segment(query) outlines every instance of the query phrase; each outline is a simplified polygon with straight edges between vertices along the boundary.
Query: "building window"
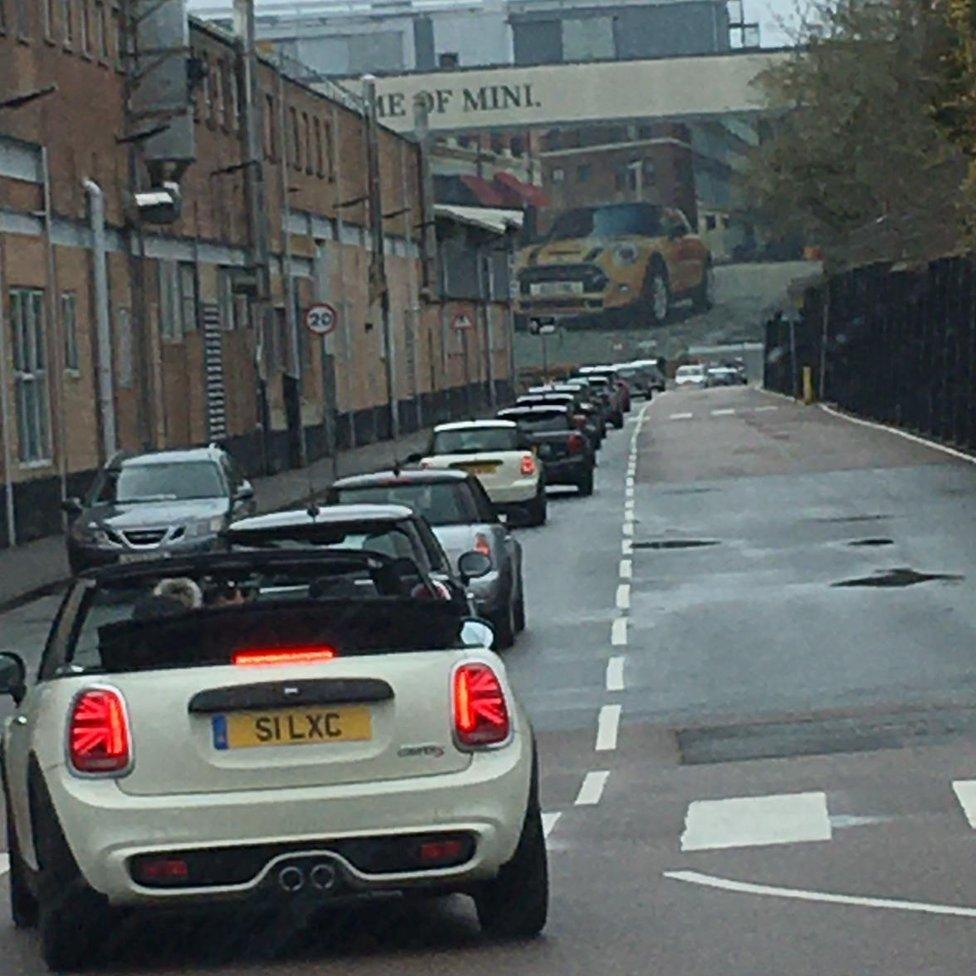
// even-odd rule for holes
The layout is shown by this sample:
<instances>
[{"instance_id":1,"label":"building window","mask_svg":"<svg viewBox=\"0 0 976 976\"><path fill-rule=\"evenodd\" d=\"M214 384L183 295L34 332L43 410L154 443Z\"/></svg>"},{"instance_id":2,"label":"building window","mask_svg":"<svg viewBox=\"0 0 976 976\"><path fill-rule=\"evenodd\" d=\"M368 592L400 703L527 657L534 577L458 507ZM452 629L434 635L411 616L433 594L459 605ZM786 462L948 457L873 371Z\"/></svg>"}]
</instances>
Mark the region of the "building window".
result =
<instances>
[{"instance_id":1,"label":"building window","mask_svg":"<svg viewBox=\"0 0 976 976\"><path fill-rule=\"evenodd\" d=\"M116 310L116 362L118 383L121 388L132 388L134 384L134 369L131 315L129 308L119 306Z\"/></svg>"},{"instance_id":2,"label":"building window","mask_svg":"<svg viewBox=\"0 0 976 976\"><path fill-rule=\"evenodd\" d=\"M235 73L233 63L228 66L227 82L226 83L228 107L228 125L231 131L238 131L240 120L240 111L239 92L237 82L237 77Z\"/></svg>"},{"instance_id":3,"label":"building window","mask_svg":"<svg viewBox=\"0 0 976 976\"><path fill-rule=\"evenodd\" d=\"M709 214L705 216L705 229L708 231L712 231L716 229L717 219L714 214Z\"/></svg>"},{"instance_id":4,"label":"building window","mask_svg":"<svg viewBox=\"0 0 976 976\"><path fill-rule=\"evenodd\" d=\"M264 154L268 161L273 162L277 161L277 144L276 103L273 94L266 94L263 119Z\"/></svg>"},{"instance_id":5,"label":"building window","mask_svg":"<svg viewBox=\"0 0 976 976\"><path fill-rule=\"evenodd\" d=\"M441 69L454 69L460 67L460 60L458 52L443 52L438 57L438 64Z\"/></svg>"},{"instance_id":6,"label":"building window","mask_svg":"<svg viewBox=\"0 0 976 976\"><path fill-rule=\"evenodd\" d=\"M309 115L303 111L302 115L303 125L303 132L305 152L305 170L307 174L312 174L314 170L312 130L311 121Z\"/></svg>"},{"instance_id":7,"label":"building window","mask_svg":"<svg viewBox=\"0 0 976 976\"><path fill-rule=\"evenodd\" d=\"M42 7L42 19L43 35L46 40L52 40L54 37L56 14L56 0L43 0ZM2 14L0 14L0 21L2 21ZM0 2L0 8L2 8L2 2Z\"/></svg>"},{"instance_id":8,"label":"building window","mask_svg":"<svg viewBox=\"0 0 976 976\"><path fill-rule=\"evenodd\" d=\"M201 104L200 108L199 117L202 120L210 120L212 109L212 93L209 57L206 52L200 52L200 59L202 66L201 72L202 78L200 89Z\"/></svg>"},{"instance_id":9,"label":"building window","mask_svg":"<svg viewBox=\"0 0 976 976\"><path fill-rule=\"evenodd\" d=\"M18 38L25 40L29 39L30 33L30 19L28 11L28 0L14 0L14 9L16 20L16 29Z\"/></svg>"},{"instance_id":10,"label":"building window","mask_svg":"<svg viewBox=\"0 0 976 976\"><path fill-rule=\"evenodd\" d=\"M92 52L91 44L92 36L90 9L89 0L81 0L80 36L79 34L80 49L83 55L90 56Z\"/></svg>"},{"instance_id":11,"label":"building window","mask_svg":"<svg viewBox=\"0 0 976 976\"><path fill-rule=\"evenodd\" d=\"M73 46L74 42L74 27L72 5L72 0L60 0L61 28L61 34L64 45L69 48Z\"/></svg>"},{"instance_id":12,"label":"building window","mask_svg":"<svg viewBox=\"0 0 976 976\"><path fill-rule=\"evenodd\" d=\"M334 146L333 137L334 134L332 125L328 122L324 122L324 146L326 158L325 162L326 168L326 174L329 182L335 182Z\"/></svg>"},{"instance_id":13,"label":"building window","mask_svg":"<svg viewBox=\"0 0 976 976\"><path fill-rule=\"evenodd\" d=\"M302 159L301 132L298 112L296 108L290 107L289 112L292 143L291 149L292 157L291 162L293 167L297 170L302 169Z\"/></svg>"},{"instance_id":14,"label":"building window","mask_svg":"<svg viewBox=\"0 0 976 976\"><path fill-rule=\"evenodd\" d=\"M565 182L565 170L560 167L555 167L551 173L551 179L554 184L560 184Z\"/></svg>"},{"instance_id":15,"label":"building window","mask_svg":"<svg viewBox=\"0 0 976 976\"><path fill-rule=\"evenodd\" d=\"M212 79L212 99L210 107L211 111L207 121L214 127L222 125L224 121L224 96L223 92L224 66L222 60L215 60L213 64Z\"/></svg>"},{"instance_id":16,"label":"building window","mask_svg":"<svg viewBox=\"0 0 976 976\"><path fill-rule=\"evenodd\" d=\"M236 317L236 304L233 289L233 272L231 268L220 267L218 271L218 304L220 324L221 328L227 331L232 331L237 327Z\"/></svg>"},{"instance_id":17,"label":"building window","mask_svg":"<svg viewBox=\"0 0 976 976\"><path fill-rule=\"evenodd\" d=\"M115 60L116 68L122 72L125 68L126 39L125 37L125 23L121 9L118 4L113 2L111 14L114 25L115 43Z\"/></svg>"},{"instance_id":18,"label":"building window","mask_svg":"<svg viewBox=\"0 0 976 976\"><path fill-rule=\"evenodd\" d=\"M12 289L10 293L11 324L13 333L13 345L15 394L19 444L19 459L23 462L34 462L46 460L50 453L49 413L45 341L44 292L32 289Z\"/></svg>"},{"instance_id":19,"label":"building window","mask_svg":"<svg viewBox=\"0 0 976 976\"><path fill-rule=\"evenodd\" d=\"M61 321L64 340L64 366L66 370L77 372L79 368L79 358L77 332L77 296L73 293L66 293L61 295Z\"/></svg>"},{"instance_id":20,"label":"building window","mask_svg":"<svg viewBox=\"0 0 976 976\"><path fill-rule=\"evenodd\" d=\"M318 177L324 177L326 173L325 168L325 149L323 141L323 127L320 119L317 116L314 120L315 172Z\"/></svg>"},{"instance_id":21,"label":"building window","mask_svg":"<svg viewBox=\"0 0 976 976\"><path fill-rule=\"evenodd\" d=\"M731 220L729 216L722 216L722 225L723 229L729 229L731 225Z\"/></svg>"},{"instance_id":22,"label":"building window","mask_svg":"<svg viewBox=\"0 0 976 976\"><path fill-rule=\"evenodd\" d=\"M614 19L610 17L591 17L568 19L562 21L562 36L563 58L564 62L571 62L612 59L616 57L614 37Z\"/></svg>"},{"instance_id":23,"label":"building window","mask_svg":"<svg viewBox=\"0 0 976 976\"><path fill-rule=\"evenodd\" d=\"M591 166L588 164L582 164L577 167L576 179L580 183L584 183L589 181L591 173Z\"/></svg>"},{"instance_id":24,"label":"building window","mask_svg":"<svg viewBox=\"0 0 976 976\"><path fill-rule=\"evenodd\" d=\"M110 39L109 9L103 0L96 0L94 25L95 33L95 51L100 60L108 63L110 52L109 48Z\"/></svg>"},{"instance_id":25,"label":"building window","mask_svg":"<svg viewBox=\"0 0 976 976\"><path fill-rule=\"evenodd\" d=\"M197 330L197 276L195 263L190 262L179 263L180 326L184 335Z\"/></svg>"},{"instance_id":26,"label":"building window","mask_svg":"<svg viewBox=\"0 0 976 976\"><path fill-rule=\"evenodd\" d=\"M6 0L0 0L0 34L6 33L7 24L6 17Z\"/></svg>"}]
</instances>

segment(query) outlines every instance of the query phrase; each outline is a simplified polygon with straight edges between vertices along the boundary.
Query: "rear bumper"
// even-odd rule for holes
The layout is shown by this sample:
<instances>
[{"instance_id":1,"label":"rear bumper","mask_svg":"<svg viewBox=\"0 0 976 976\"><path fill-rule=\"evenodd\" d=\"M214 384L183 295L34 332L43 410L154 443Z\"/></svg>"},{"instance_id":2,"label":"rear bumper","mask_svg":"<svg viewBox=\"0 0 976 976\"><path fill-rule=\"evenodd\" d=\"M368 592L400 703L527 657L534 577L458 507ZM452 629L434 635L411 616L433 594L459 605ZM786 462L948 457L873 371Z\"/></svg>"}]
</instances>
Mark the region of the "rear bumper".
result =
<instances>
[{"instance_id":1,"label":"rear bumper","mask_svg":"<svg viewBox=\"0 0 976 976\"><path fill-rule=\"evenodd\" d=\"M112 780L77 780L62 768L47 773L52 798L67 841L87 883L116 905L161 904L254 897L264 888L274 857L253 877L242 883L164 889L143 887L130 876L130 860L139 855L187 851L220 851L252 845L288 845L293 861L324 852L339 874L345 891L394 890L417 886L452 887L491 878L514 854L524 817L531 782L532 747L530 734L518 733L506 748L474 754L467 770L447 775L328 787L162 796L129 796ZM466 863L454 867L371 874L354 866L350 860L329 851L329 841L383 838L461 831L475 838L474 854Z\"/></svg>"},{"instance_id":2,"label":"rear bumper","mask_svg":"<svg viewBox=\"0 0 976 976\"><path fill-rule=\"evenodd\" d=\"M492 503L498 505L516 504L530 502L539 494L539 482L537 477L521 479L503 487L490 487L486 485L486 490Z\"/></svg>"},{"instance_id":3,"label":"rear bumper","mask_svg":"<svg viewBox=\"0 0 976 976\"><path fill-rule=\"evenodd\" d=\"M585 476L592 466L592 461L585 455L579 455L575 457L545 462L546 479L548 485L577 485Z\"/></svg>"}]
</instances>

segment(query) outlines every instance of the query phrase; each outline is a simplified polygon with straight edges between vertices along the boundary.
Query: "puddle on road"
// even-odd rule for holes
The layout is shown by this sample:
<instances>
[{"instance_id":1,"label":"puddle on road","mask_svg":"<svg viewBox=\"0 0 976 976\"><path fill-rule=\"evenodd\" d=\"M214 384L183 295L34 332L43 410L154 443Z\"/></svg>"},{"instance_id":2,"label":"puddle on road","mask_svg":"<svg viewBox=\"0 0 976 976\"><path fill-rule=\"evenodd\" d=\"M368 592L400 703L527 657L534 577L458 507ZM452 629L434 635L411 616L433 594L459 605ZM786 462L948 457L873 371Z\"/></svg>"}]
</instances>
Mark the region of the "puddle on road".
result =
<instances>
[{"instance_id":1,"label":"puddle on road","mask_svg":"<svg viewBox=\"0 0 976 976\"><path fill-rule=\"evenodd\" d=\"M882 537L876 538L868 538L853 540L847 543L849 547L880 547L894 545L893 539Z\"/></svg>"},{"instance_id":2,"label":"puddle on road","mask_svg":"<svg viewBox=\"0 0 976 976\"><path fill-rule=\"evenodd\" d=\"M836 588L866 587L887 588L901 588L932 581L940 581L957 582L964 579L962 575L941 573L921 573L909 568L897 568L875 572L875 575L836 582L829 585Z\"/></svg>"},{"instance_id":3,"label":"puddle on road","mask_svg":"<svg viewBox=\"0 0 976 976\"><path fill-rule=\"evenodd\" d=\"M716 546L720 543L716 540L682 539L683 540L662 540L646 542L634 542L633 549L670 550L685 549Z\"/></svg>"}]
</instances>

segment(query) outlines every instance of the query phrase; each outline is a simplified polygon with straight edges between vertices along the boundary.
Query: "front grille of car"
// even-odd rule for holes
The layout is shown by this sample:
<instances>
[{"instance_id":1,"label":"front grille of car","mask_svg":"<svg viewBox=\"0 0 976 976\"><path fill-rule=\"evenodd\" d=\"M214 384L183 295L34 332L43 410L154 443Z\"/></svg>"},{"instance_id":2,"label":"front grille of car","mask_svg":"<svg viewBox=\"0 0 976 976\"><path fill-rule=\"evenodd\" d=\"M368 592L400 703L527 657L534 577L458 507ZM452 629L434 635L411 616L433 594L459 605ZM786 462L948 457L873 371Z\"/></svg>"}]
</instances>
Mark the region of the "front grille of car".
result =
<instances>
[{"instance_id":1,"label":"front grille of car","mask_svg":"<svg viewBox=\"0 0 976 976\"><path fill-rule=\"evenodd\" d=\"M149 880L143 877L142 864L159 858L157 854L139 855L129 859L128 868L131 877L144 888L182 888L217 887L245 885L257 878L270 862L289 854L300 856L312 852L318 854L333 853L364 874L379 875L457 867L472 859L476 849L475 835L458 831L445 833L353 838L242 846L205 850L167 851L165 858L186 863L186 872L164 880ZM448 839L460 840L462 844L460 855L446 862L442 861L432 868L422 863L420 852L421 846L431 841L441 842Z\"/></svg>"},{"instance_id":2,"label":"front grille of car","mask_svg":"<svg viewBox=\"0 0 976 976\"><path fill-rule=\"evenodd\" d=\"M167 529L147 529L145 530L123 530L122 534L125 540L129 545L139 547L153 546L161 543L166 535Z\"/></svg>"},{"instance_id":3,"label":"front grille of car","mask_svg":"<svg viewBox=\"0 0 976 976\"><path fill-rule=\"evenodd\" d=\"M519 275L520 293L529 296L531 284L545 282L582 281L585 292L603 291L609 282L606 274L597 266L590 264L567 264L563 265L546 265L524 268Z\"/></svg>"}]
</instances>

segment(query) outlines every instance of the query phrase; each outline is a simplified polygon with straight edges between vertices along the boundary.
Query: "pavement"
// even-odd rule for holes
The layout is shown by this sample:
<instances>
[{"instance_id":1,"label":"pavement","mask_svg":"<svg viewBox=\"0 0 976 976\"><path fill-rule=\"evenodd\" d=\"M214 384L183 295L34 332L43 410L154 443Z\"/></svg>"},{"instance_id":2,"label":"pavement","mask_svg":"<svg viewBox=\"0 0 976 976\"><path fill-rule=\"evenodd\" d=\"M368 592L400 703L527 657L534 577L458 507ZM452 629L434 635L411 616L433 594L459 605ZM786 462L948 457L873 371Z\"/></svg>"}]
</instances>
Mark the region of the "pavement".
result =
<instances>
[{"instance_id":1,"label":"pavement","mask_svg":"<svg viewBox=\"0 0 976 976\"><path fill-rule=\"evenodd\" d=\"M343 477L350 474L381 469L389 465L393 460L392 441L383 441L341 452L337 456L334 469L332 458L321 459L304 468L253 479L258 510L263 513L289 507L307 501L311 492L320 492L330 485L334 476ZM11 548L0 549L0 613L58 589L70 578L63 535L50 536ZM431 434L428 429L401 438L399 452L401 457L423 448Z\"/></svg>"},{"instance_id":2,"label":"pavement","mask_svg":"<svg viewBox=\"0 0 976 976\"><path fill-rule=\"evenodd\" d=\"M543 938L507 945L483 939L467 899L384 901L286 921L285 931L204 916L141 917L124 927L101 971L279 976L455 974L736 976L969 976L976 910L976 704L976 517L976 468L937 450L751 389L669 392L631 414L623 431L611 434L600 455L596 494L586 500L553 491L545 528L518 530L525 552L528 628L504 660L537 729L552 881L551 916ZM36 656L52 609L49 597L0 616L0 628ZM16 931L0 916L0 974L41 974L34 934Z\"/></svg>"}]
</instances>

